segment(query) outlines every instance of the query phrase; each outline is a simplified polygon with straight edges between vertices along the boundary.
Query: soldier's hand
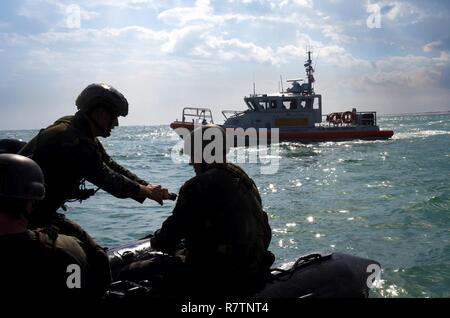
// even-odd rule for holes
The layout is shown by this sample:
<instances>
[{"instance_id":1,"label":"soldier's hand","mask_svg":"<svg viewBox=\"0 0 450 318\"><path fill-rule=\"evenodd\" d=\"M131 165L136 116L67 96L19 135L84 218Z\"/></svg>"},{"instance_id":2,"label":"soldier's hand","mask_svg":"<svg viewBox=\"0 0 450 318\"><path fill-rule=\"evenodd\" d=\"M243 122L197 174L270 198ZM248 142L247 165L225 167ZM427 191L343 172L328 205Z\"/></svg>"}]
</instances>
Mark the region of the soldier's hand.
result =
<instances>
[{"instance_id":1,"label":"soldier's hand","mask_svg":"<svg viewBox=\"0 0 450 318\"><path fill-rule=\"evenodd\" d=\"M142 197L148 198L153 200L157 202L161 205L163 205L163 200L166 200L170 198L169 192L166 188L162 188L161 185L154 185L148 184L150 185L144 186L141 185L141 191Z\"/></svg>"}]
</instances>

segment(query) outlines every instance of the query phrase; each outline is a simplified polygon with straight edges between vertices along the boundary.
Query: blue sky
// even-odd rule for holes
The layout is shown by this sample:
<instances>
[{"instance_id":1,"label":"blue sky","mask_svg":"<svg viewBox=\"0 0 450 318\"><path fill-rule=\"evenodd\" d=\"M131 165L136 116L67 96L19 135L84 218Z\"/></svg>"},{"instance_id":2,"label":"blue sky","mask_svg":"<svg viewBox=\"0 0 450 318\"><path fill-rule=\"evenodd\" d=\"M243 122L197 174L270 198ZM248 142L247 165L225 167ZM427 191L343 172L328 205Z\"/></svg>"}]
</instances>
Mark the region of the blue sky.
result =
<instances>
[{"instance_id":1,"label":"blue sky","mask_svg":"<svg viewBox=\"0 0 450 318\"><path fill-rule=\"evenodd\" d=\"M312 47L316 61L316 92L323 94L324 112L341 111L356 107L360 110L373 110L383 113L395 113L450 110L450 5L449 1L289 0L201 0L193 1L117 0L81 1L30 0L0 1L0 129L42 128L61 116L74 113L76 95L91 82L107 82L122 91L131 103L130 115L120 122L126 125L166 124L181 116L182 107L212 107L217 122L221 122L220 111L224 109L244 109L243 96L251 93L255 81L257 92L277 92L280 75L285 79L304 76L303 65L306 47ZM374 4L380 9L380 28L369 28L367 22Z\"/></svg>"}]
</instances>

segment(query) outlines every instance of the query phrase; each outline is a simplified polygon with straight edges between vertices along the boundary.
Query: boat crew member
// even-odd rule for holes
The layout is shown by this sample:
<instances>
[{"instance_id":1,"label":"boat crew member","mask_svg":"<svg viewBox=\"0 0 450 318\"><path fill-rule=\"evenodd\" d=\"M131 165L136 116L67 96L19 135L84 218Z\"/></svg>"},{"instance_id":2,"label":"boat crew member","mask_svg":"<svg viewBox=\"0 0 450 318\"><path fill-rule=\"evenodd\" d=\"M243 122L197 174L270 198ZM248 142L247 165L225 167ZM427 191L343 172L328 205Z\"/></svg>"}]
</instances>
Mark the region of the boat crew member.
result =
<instances>
[{"instance_id":1,"label":"boat crew member","mask_svg":"<svg viewBox=\"0 0 450 318\"><path fill-rule=\"evenodd\" d=\"M43 174L38 165L31 159L13 154L0 154L0 248L2 255L2 260L0 264L0 293L3 301L5 296L12 299L17 299L56 296L80 296L95 286L95 275L91 275L88 271L86 256L77 239L63 235L48 229L43 229L31 231L27 229L28 223L34 212L33 205L35 200L42 200L45 194ZM72 281L69 276L70 272L70 266L80 275ZM74 283L73 287L67 284L68 279Z\"/></svg>"},{"instance_id":2,"label":"boat crew member","mask_svg":"<svg viewBox=\"0 0 450 318\"><path fill-rule=\"evenodd\" d=\"M36 212L31 219L30 228L52 226L58 229L60 233L74 236L84 243L90 251L88 255L90 264L94 264L101 270L109 262L106 253L80 226L56 211L61 207L65 209L65 202L71 200L84 200L96 192L92 189L86 190L83 182L88 181L118 198L131 198L141 203L147 198L152 199L162 205L163 201L170 198L168 191L159 185L151 185L114 161L106 152L97 137L109 137L112 129L118 125L118 116L128 116L128 103L126 99L118 90L106 84L91 84L82 91L76 101L78 112L73 116L68 116L58 119L55 123L44 129L21 149L20 154L31 158L38 163L44 174L46 182L46 197L36 205ZM105 282L109 282L112 278L109 272L104 275Z\"/></svg>"},{"instance_id":3,"label":"boat crew member","mask_svg":"<svg viewBox=\"0 0 450 318\"><path fill-rule=\"evenodd\" d=\"M188 290L187 293L198 293L206 295L250 295L264 285L274 259L273 255L268 249L271 238L271 231L266 212L263 211L261 198L254 182L239 166L226 162L226 135L222 127L209 125L195 129L191 135L190 144L184 150L191 155L191 160L196 176L186 182L181 188L176 205L172 213L151 240L152 247L165 252L174 253L183 239L185 243L184 251L188 289L195 287L196 291ZM208 159L202 154L211 141L202 141L201 145L196 144L195 134L203 133L209 129L215 129L215 141L221 139L213 151L214 160Z\"/></svg>"},{"instance_id":4,"label":"boat crew member","mask_svg":"<svg viewBox=\"0 0 450 318\"><path fill-rule=\"evenodd\" d=\"M297 109L297 101L295 100L291 100L290 105L290 109Z\"/></svg>"}]
</instances>

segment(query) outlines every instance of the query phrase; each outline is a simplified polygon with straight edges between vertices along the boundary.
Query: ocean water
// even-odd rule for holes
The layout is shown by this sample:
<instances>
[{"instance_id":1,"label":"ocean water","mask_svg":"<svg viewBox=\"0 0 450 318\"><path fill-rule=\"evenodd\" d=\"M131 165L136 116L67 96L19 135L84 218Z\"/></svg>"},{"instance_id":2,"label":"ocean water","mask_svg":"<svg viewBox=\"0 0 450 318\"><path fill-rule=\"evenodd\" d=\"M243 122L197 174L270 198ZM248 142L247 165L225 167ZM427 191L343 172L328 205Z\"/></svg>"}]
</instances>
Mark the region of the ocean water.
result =
<instances>
[{"instance_id":1,"label":"ocean water","mask_svg":"<svg viewBox=\"0 0 450 318\"><path fill-rule=\"evenodd\" d=\"M378 260L383 267L381 284L370 293L374 297L450 297L450 115L399 116L381 117L378 122L382 128L395 130L395 136L389 141L362 141L318 143L314 144L280 143L278 154L258 152L262 160L277 158L279 163L276 174L261 174L261 163L245 163L241 165L255 181L261 193L265 209L269 213L273 234L271 249L277 257L277 264L293 260L301 255L314 251L338 251ZM118 127L110 138L103 140L104 145L115 160L150 182L162 185L177 193L182 183L194 175L192 167L171 158L179 139L167 126ZM173 209L174 202L166 202L163 207L153 202L137 203L131 200L120 200L100 190L96 196L82 203L70 203L67 215L78 222L102 244L111 247L135 240L157 229ZM0 138L18 138L29 140L38 131L0 131ZM250 153L256 149L243 150Z\"/></svg>"}]
</instances>

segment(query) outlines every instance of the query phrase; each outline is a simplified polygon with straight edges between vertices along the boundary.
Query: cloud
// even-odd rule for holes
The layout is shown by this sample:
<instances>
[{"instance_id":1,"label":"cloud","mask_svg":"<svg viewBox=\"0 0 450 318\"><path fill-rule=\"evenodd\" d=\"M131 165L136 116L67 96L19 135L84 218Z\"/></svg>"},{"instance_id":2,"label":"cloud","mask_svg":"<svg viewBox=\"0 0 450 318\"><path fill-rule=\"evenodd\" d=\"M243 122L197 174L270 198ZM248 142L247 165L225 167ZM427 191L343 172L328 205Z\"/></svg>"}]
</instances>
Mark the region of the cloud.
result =
<instances>
[{"instance_id":1,"label":"cloud","mask_svg":"<svg viewBox=\"0 0 450 318\"><path fill-rule=\"evenodd\" d=\"M162 1L154 0L97 0L93 1L85 0L81 2L86 6L93 7L99 7L103 6L106 7L110 7L122 9L132 9L136 10L146 8L157 8L162 5ZM166 2L168 1L163 1Z\"/></svg>"},{"instance_id":2,"label":"cloud","mask_svg":"<svg viewBox=\"0 0 450 318\"><path fill-rule=\"evenodd\" d=\"M148 110L148 90L150 86L159 106L167 102L167 95L178 101L169 103L168 110L175 104L182 104L189 98L202 104L207 97L214 103L218 97L211 95L206 97L194 92L198 86L207 82L211 89L227 87L222 103L226 106L241 98L242 88L249 80L248 72L264 73L260 78L276 78L281 74L303 71L306 47L313 47L315 61L319 56L317 86L322 91L336 89L337 98L348 93L350 86L354 95L360 95L359 100L370 99L375 95L365 94L369 89L378 94L396 90L405 93L405 100L412 101L419 91L424 97L443 99L442 95L431 94L426 88L450 85L450 53L445 34L429 34L430 30L445 30L446 21L441 20L438 25L431 17L436 13L434 5L415 1L378 0L382 8L382 30L369 30L366 26L367 13L364 6L367 2L334 0L330 3L322 1L268 0L200 1L108 0L88 1L24 0L18 7L18 12L29 19L7 19L5 27L0 20L0 65L6 75L0 81L2 93L8 93L13 84L18 86L25 81L31 86L37 84L36 97L43 90L63 92L62 96L73 87L82 87L86 81L106 80L130 87L139 86L143 91L141 101L142 109ZM71 13L66 11L72 2L80 6L80 24L71 29L66 26ZM172 87L173 77L190 84L189 89L173 94ZM134 118L136 123L142 123L143 113ZM233 102L230 92L233 88L237 93ZM19 100L16 95L9 93L10 100ZM168 117L159 117L158 122L169 121ZM419 20L424 23L417 26L410 25ZM214 72L214 81L208 82ZM31 104L24 100L23 105Z\"/></svg>"},{"instance_id":3,"label":"cloud","mask_svg":"<svg viewBox=\"0 0 450 318\"><path fill-rule=\"evenodd\" d=\"M371 68L371 63L367 60L355 57L342 46L331 43L326 44L320 41L313 40L310 36L300 33L292 44L285 45L277 48L276 52L280 55L280 59L285 62L289 62L289 58L298 59L305 59L305 48L312 47L317 60L319 57L321 61L339 68L347 68L358 67Z\"/></svg>"},{"instance_id":4,"label":"cloud","mask_svg":"<svg viewBox=\"0 0 450 318\"><path fill-rule=\"evenodd\" d=\"M247 40L243 40L226 32L218 32L216 25L209 23L199 23L168 30L158 30L137 26L130 26L119 28L104 28L100 29L84 28L61 31L50 31L34 35L6 34L0 34L0 40L9 46L26 47L37 54L30 56L30 65L37 65L33 67L51 67L51 60L58 60L57 55L36 64L36 59L40 61L43 56L56 53L71 55L74 51L84 55L86 61L90 57L96 61L98 56L104 55L112 59L117 56L121 56L126 61L131 53L134 63L139 50L145 53L150 52L152 56L163 56L172 55L189 60L201 58L206 58L210 61L250 61L258 63L276 65L286 64L295 59L304 59L306 47L313 47L324 61L339 67L370 66L369 62L355 57L342 46L331 43L325 44L314 40L302 32L298 32L297 37L285 44L272 42L266 45ZM122 43L128 43L125 48ZM76 53L74 59L78 58Z\"/></svg>"},{"instance_id":5,"label":"cloud","mask_svg":"<svg viewBox=\"0 0 450 318\"><path fill-rule=\"evenodd\" d=\"M410 1L397 1L383 0L374 3L378 4L381 8L381 13L383 18L385 18L384 21L388 20L392 23L403 25L410 25L418 23L426 19L433 17L437 17L443 13L435 10L432 6L428 6L425 9L421 7ZM372 3L369 1L366 2L366 7Z\"/></svg>"},{"instance_id":6,"label":"cloud","mask_svg":"<svg viewBox=\"0 0 450 318\"><path fill-rule=\"evenodd\" d=\"M188 70L205 65L210 62L195 61L196 56L191 51L198 43L203 41L203 33L211 26L207 25L197 25L179 28L168 31L159 31L138 26L129 26L121 28L114 28L92 29L83 28L64 31L50 31L34 35L8 34L0 34L0 40L6 47L21 53L12 62L17 65L16 69L23 74L37 71L66 74L88 77L96 70L107 70L108 76L115 77L120 69L130 72L137 71L149 66L156 73L173 72L173 68Z\"/></svg>"},{"instance_id":7,"label":"cloud","mask_svg":"<svg viewBox=\"0 0 450 318\"><path fill-rule=\"evenodd\" d=\"M306 7L311 8L313 7L313 0L293 0L293 3L297 4L297 5Z\"/></svg>"},{"instance_id":8,"label":"cloud","mask_svg":"<svg viewBox=\"0 0 450 318\"><path fill-rule=\"evenodd\" d=\"M15 65L13 69L19 76L24 78L34 74L47 74L46 77L59 76L66 78L88 78L101 72L107 77L114 78L120 69L131 71L139 69L143 65L147 65L146 61L160 59L160 47L164 42L169 40L169 34L165 32L160 32L136 26L131 26L122 28L86 29L69 29L69 31L50 31L35 35L6 34L0 34L0 40L10 52L15 52L15 58L7 63Z\"/></svg>"},{"instance_id":9,"label":"cloud","mask_svg":"<svg viewBox=\"0 0 450 318\"><path fill-rule=\"evenodd\" d=\"M271 6L272 8L277 7L282 8L286 7L288 8L292 8L292 6L296 6L308 8L313 8L313 1L311 0L282 0L280 1L270 1Z\"/></svg>"},{"instance_id":10,"label":"cloud","mask_svg":"<svg viewBox=\"0 0 450 318\"><path fill-rule=\"evenodd\" d=\"M178 7L166 10L160 13L158 16L159 19L169 24L181 25L185 25L190 22L195 21L206 21L210 20L213 10L211 6L209 0L196 0L194 7Z\"/></svg>"},{"instance_id":11,"label":"cloud","mask_svg":"<svg viewBox=\"0 0 450 318\"><path fill-rule=\"evenodd\" d=\"M291 25L295 28L297 27L320 31L323 36L336 43L346 43L355 39L346 35L342 27L329 18L331 17L318 10L312 10L313 6L313 2L309 0L285 0L277 2L265 0L244 2L243 3L250 3L257 2L261 4L265 4L270 3L271 11L264 14L257 15L237 13L215 14L214 9L209 0L198 0L193 7L179 7L166 10L158 14L158 19L169 25L182 26L199 23L207 23L214 24L216 29L230 22L241 23L246 23L256 27L265 27L277 24L280 25ZM307 12L295 8L300 6L310 11ZM277 8L277 10L272 9Z\"/></svg>"},{"instance_id":12,"label":"cloud","mask_svg":"<svg viewBox=\"0 0 450 318\"><path fill-rule=\"evenodd\" d=\"M163 11L158 14L158 19L169 25L184 26L191 24L208 23L218 26L222 25L227 22L261 22L284 23L289 22L289 20L283 21L281 17L265 16L257 16L246 14L237 13L217 14L214 13L214 9L209 0L197 0L193 7L181 7L171 8Z\"/></svg>"},{"instance_id":13,"label":"cloud","mask_svg":"<svg viewBox=\"0 0 450 318\"><path fill-rule=\"evenodd\" d=\"M173 53L177 52L182 53L189 53L192 48L200 41L203 36L205 31L211 28L211 26L206 24L202 25L189 26L178 29L172 31L167 34L167 38L165 42L161 48L162 52L167 53Z\"/></svg>"},{"instance_id":14,"label":"cloud","mask_svg":"<svg viewBox=\"0 0 450 318\"><path fill-rule=\"evenodd\" d=\"M210 0L197 0L192 7L181 7L171 8L163 11L158 14L158 19L170 25L175 25L180 26L198 22L208 22L216 24L221 24L232 21L241 22L250 22L290 24L300 25L308 28L313 24L314 20L306 13L302 14L296 10L292 10L292 6L304 6L312 9L312 1L308 0L285 0L278 2L273 2L264 0L252 1L229 1L230 3L241 2L245 4L256 2L262 4L270 4L274 5L279 9L285 9L280 11L274 12L267 8L265 14L249 14L230 12L222 14L216 14Z\"/></svg>"},{"instance_id":15,"label":"cloud","mask_svg":"<svg viewBox=\"0 0 450 318\"><path fill-rule=\"evenodd\" d=\"M404 14L402 10L403 6L404 6L402 3L398 2L394 2L394 3L387 5L382 9L387 12L385 15L388 19L394 21L399 15L403 15Z\"/></svg>"},{"instance_id":16,"label":"cloud","mask_svg":"<svg viewBox=\"0 0 450 318\"><path fill-rule=\"evenodd\" d=\"M356 58L343 47L333 44L326 45L321 42L314 40L305 34L299 33L296 38L292 43L285 45L262 46L252 42L245 42L236 38L226 39L220 36L207 35L205 43L201 44L194 48L193 54L197 56L212 59L225 60L230 61L230 60L253 61L258 63L269 64L278 66L283 64L287 64L299 59L303 60L305 57L305 47L313 47L317 55L320 55L320 59L325 62L334 66L342 68L357 67L364 67L371 68L370 62L363 59Z\"/></svg>"},{"instance_id":17,"label":"cloud","mask_svg":"<svg viewBox=\"0 0 450 318\"><path fill-rule=\"evenodd\" d=\"M424 56L410 55L389 57L381 59L375 62L375 69L373 74L364 75L364 81L371 85L380 85L388 87L407 87L415 89L424 89L425 87L440 86L440 81L443 76L443 68L450 66L450 52L441 52L440 56L431 58Z\"/></svg>"},{"instance_id":18,"label":"cloud","mask_svg":"<svg viewBox=\"0 0 450 318\"><path fill-rule=\"evenodd\" d=\"M445 64L450 64L450 52L446 51L441 51L439 57L436 57L432 58L432 60L435 64L436 66L441 67L447 65Z\"/></svg>"},{"instance_id":19,"label":"cloud","mask_svg":"<svg viewBox=\"0 0 450 318\"><path fill-rule=\"evenodd\" d=\"M422 47L424 48L422 48L424 52L431 52L442 45L442 41L432 41L434 42L427 43L427 44Z\"/></svg>"},{"instance_id":20,"label":"cloud","mask_svg":"<svg viewBox=\"0 0 450 318\"><path fill-rule=\"evenodd\" d=\"M31 48L35 47L46 46L63 51L67 51L76 47L81 48L83 44L88 45L92 48L100 46L121 37L131 36L137 39L147 39L162 40L168 38L167 32L156 32L149 29L136 26L128 26L130 27L118 28L90 29L86 28L75 29L68 31L50 31L34 35L11 33L0 33L0 39L5 45ZM118 49L116 46L111 49Z\"/></svg>"},{"instance_id":21,"label":"cloud","mask_svg":"<svg viewBox=\"0 0 450 318\"><path fill-rule=\"evenodd\" d=\"M91 20L100 15L99 13L94 11L89 11L85 9L79 5L75 4L71 4L69 5L58 5L60 14L62 17L56 24L57 27L67 28L71 29L78 28L82 28L82 20Z\"/></svg>"},{"instance_id":22,"label":"cloud","mask_svg":"<svg viewBox=\"0 0 450 318\"><path fill-rule=\"evenodd\" d=\"M214 57L224 60L234 60L234 59L246 61L255 61L259 63L267 63L275 65L279 64L281 62L280 58L275 55L273 49L270 47L261 47L251 42L243 42L235 38L229 39L225 39L221 37L209 36L206 39L205 43L197 47L194 51L195 55L209 58Z\"/></svg>"},{"instance_id":23,"label":"cloud","mask_svg":"<svg viewBox=\"0 0 450 318\"><path fill-rule=\"evenodd\" d=\"M323 24L321 28L321 31L323 35L327 38L331 39L333 42L338 43L347 43L356 38L352 37L351 37L345 34L343 30L339 25Z\"/></svg>"},{"instance_id":24,"label":"cloud","mask_svg":"<svg viewBox=\"0 0 450 318\"><path fill-rule=\"evenodd\" d=\"M54 5L48 1L39 0L35 1L31 0L26 0L18 7L17 12L18 16L24 17L36 20L42 23L46 23L47 24L51 23L58 8Z\"/></svg>"},{"instance_id":25,"label":"cloud","mask_svg":"<svg viewBox=\"0 0 450 318\"><path fill-rule=\"evenodd\" d=\"M77 28L81 27L81 22L84 20L90 20L98 16L100 14L94 11L90 11L84 8L81 4L65 3L53 0L26 0L18 9L17 14L20 16L35 20L43 24L54 27L73 28Z\"/></svg>"},{"instance_id":26,"label":"cloud","mask_svg":"<svg viewBox=\"0 0 450 318\"><path fill-rule=\"evenodd\" d=\"M228 0L229 3L234 3L251 4L258 3L262 5L263 4L269 4L272 8L275 7L283 7L292 5L296 5L298 6L312 8L313 6L313 0L260 0Z\"/></svg>"},{"instance_id":27,"label":"cloud","mask_svg":"<svg viewBox=\"0 0 450 318\"><path fill-rule=\"evenodd\" d=\"M281 1L276 3L284 10L266 15L254 15L235 13L229 11L225 14L215 14L212 4L209 0L197 0L192 7L177 7L164 10L157 15L158 19L170 25L175 25L175 28L166 27L154 29L134 25L120 28L107 27L98 29L86 28L66 31L50 31L34 35L25 35L9 34L9 43L36 44L50 46L51 52L63 52L72 48L85 54L89 46L93 50L118 56L128 55L121 46L124 42L136 52L137 50L152 51L152 55L161 57L170 55L189 60L206 58L210 61L249 61L266 64L277 65L286 64L297 58L304 58L305 46L313 47L323 61L335 66L346 68L356 66L370 68L370 62L361 58L356 57L347 50L344 45L357 39L344 33L345 29L321 11L312 11L305 13L287 8L288 4L302 6L309 10L313 5L313 1ZM272 39L259 35L250 37L256 40L244 39L236 30L243 30L242 34L248 34L245 28L252 26L252 32L258 32L258 29L267 27L282 28L284 24L291 24L294 29L300 27L296 38ZM325 38L332 41L313 41L311 37L305 35L304 29L318 31ZM124 1L130 5L151 5L153 1ZM105 5L120 5L119 1L106 1L100 1ZM231 28L229 21L236 21L235 30ZM257 1L266 5L269 1ZM37 47L37 53L43 47ZM94 52L88 55L97 56ZM134 59L138 54L133 53Z\"/></svg>"}]
</instances>

